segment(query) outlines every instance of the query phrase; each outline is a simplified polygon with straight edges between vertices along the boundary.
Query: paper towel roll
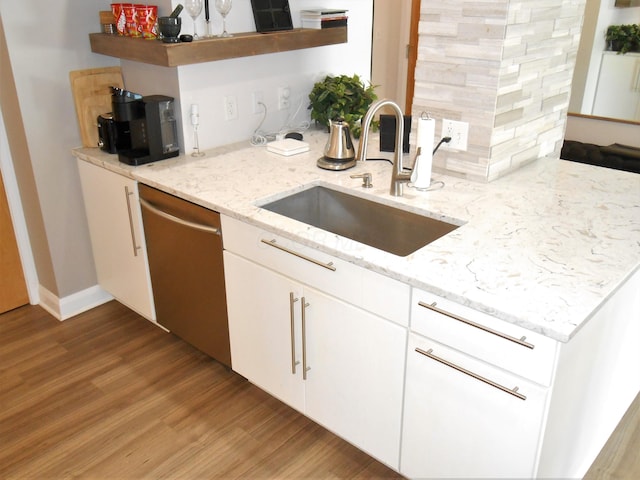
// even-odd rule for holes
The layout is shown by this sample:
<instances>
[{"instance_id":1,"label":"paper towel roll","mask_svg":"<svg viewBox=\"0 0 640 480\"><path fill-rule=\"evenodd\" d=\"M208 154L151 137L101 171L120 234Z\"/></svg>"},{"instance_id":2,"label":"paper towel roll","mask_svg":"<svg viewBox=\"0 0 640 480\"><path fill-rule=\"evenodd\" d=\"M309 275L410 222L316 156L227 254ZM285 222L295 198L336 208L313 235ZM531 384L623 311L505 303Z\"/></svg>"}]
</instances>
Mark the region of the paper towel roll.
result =
<instances>
[{"instance_id":1,"label":"paper towel roll","mask_svg":"<svg viewBox=\"0 0 640 480\"><path fill-rule=\"evenodd\" d=\"M434 140L435 130L435 120L431 118L422 117L417 120L417 131L416 148L422 148L422 153L425 154L428 150L431 154L433 151Z\"/></svg>"},{"instance_id":2,"label":"paper towel roll","mask_svg":"<svg viewBox=\"0 0 640 480\"><path fill-rule=\"evenodd\" d=\"M435 120L431 118L418 118L416 148L418 152L411 177L411 181L416 188L426 188L430 186L434 143L435 127Z\"/></svg>"}]
</instances>

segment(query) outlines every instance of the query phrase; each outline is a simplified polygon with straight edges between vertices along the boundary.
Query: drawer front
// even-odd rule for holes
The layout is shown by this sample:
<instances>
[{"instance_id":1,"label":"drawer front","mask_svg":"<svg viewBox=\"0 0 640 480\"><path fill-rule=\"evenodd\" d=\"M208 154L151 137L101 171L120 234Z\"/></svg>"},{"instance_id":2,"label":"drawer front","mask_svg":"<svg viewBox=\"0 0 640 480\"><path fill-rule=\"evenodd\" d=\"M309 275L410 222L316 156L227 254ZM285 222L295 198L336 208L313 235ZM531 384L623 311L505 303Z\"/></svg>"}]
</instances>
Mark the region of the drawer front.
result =
<instances>
[{"instance_id":1,"label":"drawer front","mask_svg":"<svg viewBox=\"0 0 640 480\"><path fill-rule=\"evenodd\" d=\"M410 298L410 287L403 283L336 258L324 253L232 218L222 215L223 244L225 249L296 280L403 326L408 326Z\"/></svg>"},{"instance_id":2,"label":"drawer front","mask_svg":"<svg viewBox=\"0 0 640 480\"><path fill-rule=\"evenodd\" d=\"M550 385L553 372L558 344L555 340L472 309L419 289L413 289L411 308L411 330L489 363L522 376L543 385Z\"/></svg>"}]
</instances>

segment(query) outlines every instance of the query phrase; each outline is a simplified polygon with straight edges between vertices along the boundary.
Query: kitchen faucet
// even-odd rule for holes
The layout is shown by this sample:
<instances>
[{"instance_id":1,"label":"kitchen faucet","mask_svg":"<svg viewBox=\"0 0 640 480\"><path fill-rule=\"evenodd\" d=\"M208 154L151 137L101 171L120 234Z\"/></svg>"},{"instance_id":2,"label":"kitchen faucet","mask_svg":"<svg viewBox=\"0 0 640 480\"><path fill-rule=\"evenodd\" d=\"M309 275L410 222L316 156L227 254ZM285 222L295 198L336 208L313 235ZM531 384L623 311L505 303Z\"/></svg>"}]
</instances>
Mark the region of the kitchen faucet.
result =
<instances>
[{"instance_id":1,"label":"kitchen faucet","mask_svg":"<svg viewBox=\"0 0 640 480\"><path fill-rule=\"evenodd\" d=\"M366 161L366 155L368 143L369 130L374 114L382 107L389 106L393 108L396 119L396 131L395 150L391 180L390 191L390 195L399 196L403 196L403 184L410 182L410 173L403 173L403 164L402 155L404 132L404 122L403 113L398 104L388 99L382 99L373 104L368 110L363 118L361 134L357 156L357 161Z\"/></svg>"}]
</instances>

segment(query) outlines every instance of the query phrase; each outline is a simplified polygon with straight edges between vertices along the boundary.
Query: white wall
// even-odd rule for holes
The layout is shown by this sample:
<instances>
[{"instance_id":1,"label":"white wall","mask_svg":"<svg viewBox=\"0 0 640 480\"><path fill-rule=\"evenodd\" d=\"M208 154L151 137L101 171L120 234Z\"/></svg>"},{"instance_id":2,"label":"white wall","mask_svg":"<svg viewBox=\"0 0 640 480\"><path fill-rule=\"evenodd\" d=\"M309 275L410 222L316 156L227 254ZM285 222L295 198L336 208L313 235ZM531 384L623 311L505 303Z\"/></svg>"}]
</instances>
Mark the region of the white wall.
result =
<instances>
[{"instance_id":1,"label":"white wall","mask_svg":"<svg viewBox=\"0 0 640 480\"><path fill-rule=\"evenodd\" d=\"M21 264L23 271L29 297L30 304L37 304L39 299L38 295L38 276L33 257L29 248L29 235L25 215L20 198L20 194L13 165L9 149L4 120L2 112L0 110L0 176L4 182L5 192L15 235L18 247ZM5 245L0 245L1 249Z\"/></svg>"},{"instance_id":2,"label":"white wall","mask_svg":"<svg viewBox=\"0 0 640 480\"><path fill-rule=\"evenodd\" d=\"M565 139L605 146L615 143L632 146L640 148L640 125L610 120L569 115L567 119L567 123L565 135Z\"/></svg>"},{"instance_id":3,"label":"white wall","mask_svg":"<svg viewBox=\"0 0 640 480\"><path fill-rule=\"evenodd\" d=\"M109 0L0 0L0 15L4 28L29 150L27 158L13 158L11 162L30 162L35 180L37 198L45 227L41 236L39 230L36 257L53 263L53 275L41 276L41 287L61 299L92 287L96 281L77 169L70 150L81 143L68 76L68 71L120 64L118 59L91 53L87 34L100 31L98 11L110 9ZM293 99L304 99L310 90L313 82L328 73L358 73L368 80L369 76L371 33L370 29L372 0L291 0L294 25L299 25L299 9L318 7L345 7L349 9L349 44L341 45L172 69L123 62L126 86L143 94L162 93L177 96L181 92L188 97L184 107L186 119L190 101L199 102L202 111L201 148L249 138L262 117L249 111L250 92L262 88L270 113L265 127L277 128L286 116L286 112L276 113L272 107L277 87L285 83L292 87ZM236 0L228 19L228 29L232 32L255 30L249 0ZM232 123L221 120L222 97L228 94L237 95L240 118ZM157 0L160 15L167 15L180 0ZM221 19L211 8L214 28L221 29ZM185 33L191 33L191 19L183 13ZM187 125L187 149L191 150L191 126ZM308 118L305 103L299 119ZM203 14L200 19L200 31L204 28Z\"/></svg>"},{"instance_id":4,"label":"white wall","mask_svg":"<svg viewBox=\"0 0 640 480\"><path fill-rule=\"evenodd\" d=\"M177 108L185 122L180 126L183 133L183 151L190 152L193 146L193 129L189 120L190 104L199 104L200 119L199 136L200 149L205 149L233 142L249 140L263 118L263 113L253 113L252 92L261 92L268 114L261 128L267 132L275 132L287 124L297 126L309 121L308 96L314 83L328 74L357 74L366 82L370 82L371 50L372 0L291 0L293 27L300 27L300 10L317 7L348 8L348 43L287 52L270 54L171 68L141 65L136 62L122 62L125 86L144 95L163 94L178 97ZM230 33L256 31L249 0L236 0L227 19L227 29ZM226 122L223 108L225 95L235 97L238 105L238 119ZM277 93L279 87L289 87L291 91L291 106L289 110L277 111ZM183 10L182 17L182 33L193 33L192 19ZM211 5L211 16L216 32L221 30L221 19ZM198 19L198 32L204 32L204 12ZM163 6L162 11L167 12L179 1L172 1L170 5Z\"/></svg>"},{"instance_id":5,"label":"white wall","mask_svg":"<svg viewBox=\"0 0 640 480\"><path fill-rule=\"evenodd\" d=\"M615 0L600 0L600 7L598 13L595 27L591 44L592 47L589 58L583 97L579 112L585 114L591 114L595 97L602 56L602 52L607 49L605 38L606 31L609 25L627 24L640 23L640 7L626 8L618 8L614 6ZM576 103L572 101L572 105Z\"/></svg>"},{"instance_id":6,"label":"white wall","mask_svg":"<svg viewBox=\"0 0 640 480\"><path fill-rule=\"evenodd\" d=\"M106 0L60 0L53 2L42 0L0 0L0 10L24 125L38 195L46 232L46 238L56 280L42 287L61 298L95 284L95 274L76 166L70 150L81 143L68 76L68 71L114 64L114 59L90 53L88 34L99 30L98 11L107 8L109 4ZM29 161L28 157L12 161Z\"/></svg>"}]
</instances>

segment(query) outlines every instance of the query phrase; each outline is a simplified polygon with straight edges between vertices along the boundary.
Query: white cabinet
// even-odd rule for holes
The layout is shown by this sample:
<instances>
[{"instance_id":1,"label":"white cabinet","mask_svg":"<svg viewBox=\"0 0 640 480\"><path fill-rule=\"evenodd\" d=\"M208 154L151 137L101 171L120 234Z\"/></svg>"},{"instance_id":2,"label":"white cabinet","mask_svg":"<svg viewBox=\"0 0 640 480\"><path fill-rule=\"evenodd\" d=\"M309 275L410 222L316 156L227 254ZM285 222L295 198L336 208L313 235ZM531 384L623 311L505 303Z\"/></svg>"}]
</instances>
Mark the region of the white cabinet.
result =
<instances>
[{"instance_id":1,"label":"white cabinet","mask_svg":"<svg viewBox=\"0 0 640 480\"><path fill-rule=\"evenodd\" d=\"M306 342L308 372L305 384L305 410L307 415L370 454L391 466L398 468L405 352L406 344L406 329L310 288L305 288L306 333L303 338Z\"/></svg>"},{"instance_id":2,"label":"white cabinet","mask_svg":"<svg viewBox=\"0 0 640 480\"><path fill-rule=\"evenodd\" d=\"M301 329L299 308L302 289L300 285L287 278L226 251L224 255L225 279L229 322L232 368L258 386L299 411L304 412L304 388L300 381L301 369L301 332L294 331Z\"/></svg>"},{"instance_id":3,"label":"white cabinet","mask_svg":"<svg viewBox=\"0 0 640 480\"><path fill-rule=\"evenodd\" d=\"M294 244L287 247L300 257L261 242L266 234L249 226L235 225L223 216L223 229L225 236L225 273L232 358L232 368L256 384L381 461L397 469L399 457L406 328L319 290L312 285L314 274L307 275L308 266L321 278L327 272L333 275L337 285L341 285L341 263ZM268 263L272 261L284 270L298 264L298 278L293 278L256 263L256 256ZM236 246L246 254L251 250L240 247L241 239L252 239L259 254L244 258L232 252ZM309 262L307 254L315 254L318 263ZM347 276L357 270L345 269Z\"/></svg>"},{"instance_id":4,"label":"white cabinet","mask_svg":"<svg viewBox=\"0 0 640 480\"><path fill-rule=\"evenodd\" d=\"M401 473L411 478L534 478L539 439L543 423L546 398L546 388L472 358L438 343L411 333L409 340L401 465Z\"/></svg>"},{"instance_id":5,"label":"white cabinet","mask_svg":"<svg viewBox=\"0 0 640 480\"><path fill-rule=\"evenodd\" d=\"M84 161L78 159L78 165L98 281L99 285L118 300L149 320L155 321L155 315L138 197L137 182Z\"/></svg>"},{"instance_id":6,"label":"white cabinet","mask_svg":"<svg viewBox=\"0 0 640 480\"><path fill-rule=\"evenodd\" d=\"M640 121L640 54L630 53L619 55L615 52L604 52L602 59L592 114L598 116Z\"/></svg>"},{"instance_id":7,"label":"white cabinet","mask_svg":"<svg viewBox=\"0 0 640 480\"><path fill-rule=\"evenodd\" d=\"M536 475L539 448L558 347L557 342L538 334L504 322L415 288L412 297L411 330L408 346L401 462L400 472L411 478L481 477L531 478Z\"/></svg>"}]
</instances>

